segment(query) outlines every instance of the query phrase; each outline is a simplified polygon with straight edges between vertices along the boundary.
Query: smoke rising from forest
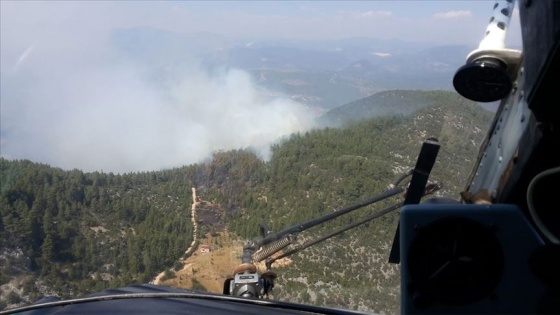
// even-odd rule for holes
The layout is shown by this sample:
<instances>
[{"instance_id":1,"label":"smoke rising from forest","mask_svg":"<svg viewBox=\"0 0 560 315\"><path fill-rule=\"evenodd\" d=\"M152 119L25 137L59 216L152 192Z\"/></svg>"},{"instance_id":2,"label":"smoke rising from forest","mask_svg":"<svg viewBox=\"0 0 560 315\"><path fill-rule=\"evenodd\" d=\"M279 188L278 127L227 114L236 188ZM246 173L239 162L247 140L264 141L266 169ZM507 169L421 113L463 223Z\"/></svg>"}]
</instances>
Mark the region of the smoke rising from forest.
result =
<instances>
[{"instance_id":1,"label":"smoke rising from forest","mask_svg":"<svg viewBox=\"0 0 560 315\"><path fill-rule=\"evenodd\" d=\"M39 32L19 36L3 26L2 69L1 145L3 158L26 159L68 169L76 168L88 171L99 170L115 172L146 171L185 165L202 161L210 157L213 151L252 147L264 159L270 158L270 145L283 136L311 127L312 113L304 106L286 99L271 100L263 97L247 72L233 69L207 70L191 57L183 56L180 65L161 59L151 64L132 59L116 49L110 39L111 30L85 29L80 32L58 26L46 27Z\"/></svg>"},{"instance_id":2,"label":"smoke rising from forest","mask_svg":"<svg viewBox=\"0 0 560 315\"><path fill-rule=\"evenodd\" d=\"M269 101L260 96L247 73L237 70L225 70L220 77L212 77L201 70L194 70L163 88L148 84L134 68L120 65L110 66L99 65L76 71L67 69L32 80L23 93L3 104L7 117L9 137L2 146L6 148L2 153L9 157L23 157L65 168L73 168L119 172L157 169L195 163L209 157L213 151L252 147L264 159L270 158L270 144L285 135L308 128L312 120L311 115L303 105L287 100L277 100Z\"/></svg>"},{"instance_id":3,"label":"smoke rising from forest","mask_svg":"<svg viewBox=\"0 0 560 315\"><path fill-rule=\"evenodd\" d=\"M247 74L233 69L209 70L199 65L197 58L169 51L154 60L137 58L145 52L132 49L126 55L111 38L115 30L141 27L169 31L178 34L210 33L239 38L265 38L338 39L350 36L448 43L478 43L486 25L492 4L470 1L428 2L420 9L400 1L372 2L320 2L302 4L294 2L103 1L0 1L0 155L7 158L32 160L66 168L120 172L157 169L193 163L210 156L211 151L255 147L265 159L269 153L268 145L279 137L310 127L311 115L303 105L286 100L264 99ZM519 29L518 13L514 11L512 22ZM157 48L159 43L147 41L145 47ZM465 23L474 26L463 32ZM516 34L514 42L520 43L520 36Z\"/></svg>"}]
</instances>

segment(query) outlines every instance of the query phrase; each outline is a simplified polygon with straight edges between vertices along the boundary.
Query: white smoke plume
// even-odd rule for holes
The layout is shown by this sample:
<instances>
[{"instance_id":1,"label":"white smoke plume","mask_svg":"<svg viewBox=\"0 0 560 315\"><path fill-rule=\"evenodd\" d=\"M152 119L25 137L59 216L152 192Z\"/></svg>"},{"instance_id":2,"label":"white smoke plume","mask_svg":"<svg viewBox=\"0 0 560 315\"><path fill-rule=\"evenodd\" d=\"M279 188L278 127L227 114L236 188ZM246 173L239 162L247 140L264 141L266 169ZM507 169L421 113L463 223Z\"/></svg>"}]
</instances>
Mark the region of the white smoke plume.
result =
<instances>
[{"instance_id":1,"label":"white smoke plume","mask_svg":"<svg viewBox=\"0 0 560 315\"><path fill-rule=\"evenodd\" d=\"M17 97L2 102L2 128L7 127L8 135L2 145L2 154L7 157L27 158L65 168L73 168L119 172L145 170L154 170L198 162L210 156L213 151L251 147L256 150L262 158L268 158L270 144L282 136L309 128L313 118L303 105L284 99L269 101L260 96L247 73L237 70L225 70L220 77L213 77L196 67L163 89L150 85L137 70L127 65L98 65L70 72L54 73L36 78Z\"/></svg>"},{"instance_id":2,"label":"white smoke plume","mask_svg":"<svg viewBox=\"0 0 560 315\"><path fill-rule=\"evenodd\" d=\"M213 151L252 147L264 159L270 158L270 145L284 135L310 128L313 116L305 106L286 99L266 100L256 88L248 73L233 69L209 72L194 60L185 57L180 68L158 77L159 69L127 59L114 50L108 39L110 30L91 29L80 33L67 29L45 27L41 32L21 38L2 25L1 108L1 155L11 159L26 159L68 169L76 168L88 171L99 170L115 172L148 171L185 165L201 161L211 156Z\"/></svg>"}]
</instances>

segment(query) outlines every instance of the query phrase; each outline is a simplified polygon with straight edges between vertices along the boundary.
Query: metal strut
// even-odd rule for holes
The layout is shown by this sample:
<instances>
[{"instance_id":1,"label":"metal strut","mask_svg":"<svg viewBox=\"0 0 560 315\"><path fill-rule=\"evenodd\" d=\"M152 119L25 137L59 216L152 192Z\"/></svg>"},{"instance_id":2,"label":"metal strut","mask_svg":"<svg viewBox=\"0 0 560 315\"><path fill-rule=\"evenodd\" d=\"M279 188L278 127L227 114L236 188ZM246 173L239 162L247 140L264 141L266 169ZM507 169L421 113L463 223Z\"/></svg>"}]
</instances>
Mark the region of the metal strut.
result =
<instances>
[{"instance_id":1,"label":"metal strut","mask_svg":"<svg viewBox=\"0 0 560 315\"><path fill-rule=\"evenodd\" d=\"M418 204L423 196L430 173L435 163L439 151L440 145L436 138L430 138L423 143L410 183L407 195L403 204ZM400 263L400 223L398 224L389 258L389 263Z\"/></svg>"},{"instance_id":2,"label":"metal strut","mask_svg":"<svg viewBox=\"0 0 560 315\"><path fill-rule=\"evenodd\" d=\"M255 252L252 256L254 262L259 262L269 257L275 253L293 243L293 238L291 235L287 235L287 236L279 240L263 246L259 251Z\"/></svg>"},{"instance_id":3,"label":"metal strut","mask_svg":"<svg viewBox=\"0 0 560 315\"><path fill-rule=\"evenodd\" d=\"M267 270L270 270L273 263L278 260L289 256L302 250L321 242L358 226L383 216L391 212L400 208L404 204L401 202L388 207L361 220L350 224L338 230L316 239L308 242L300 246L278 256L267 259L266 264ZM442 185L439 183L429 183L425 189L424 196L432 194L442 188Z\"/></svg>"}]
</instances>

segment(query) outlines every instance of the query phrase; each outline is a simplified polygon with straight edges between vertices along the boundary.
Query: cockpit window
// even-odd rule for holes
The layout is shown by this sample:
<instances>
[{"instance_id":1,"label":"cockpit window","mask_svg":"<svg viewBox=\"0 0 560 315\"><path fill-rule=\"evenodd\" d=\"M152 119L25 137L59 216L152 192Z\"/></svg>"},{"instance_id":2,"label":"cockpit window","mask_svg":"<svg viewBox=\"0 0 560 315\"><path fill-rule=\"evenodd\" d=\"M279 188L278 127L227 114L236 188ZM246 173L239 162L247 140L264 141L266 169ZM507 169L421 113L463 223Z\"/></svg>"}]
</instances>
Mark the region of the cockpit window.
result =
<instances>
[{"instance_id":1,"label":"cockpit window","mask_svg":"<svg viewBox=\"0 0 560 315\"><path fill-rule=\"evenodd\" d=\"M418 3L399 1L293 1L283 2L207 1L100 1L0 1L1 152L0 165L0 310L31 304L45 297L78 298L105 290L143 284L221 294L225 291L224 281L233 279L230 292L251 292L253 279L271 300L377 313L400 313L400 266L388 262L410 171L415 165L423 143L430 138L441 146L429 179L432 189L426 196L459 200L500 102L474 102L455 92L453 76L484 38L494 3L471 1L422 1ZM274 243L274 263L253 262L261 278L238 276L253 269L243 259L247 243L360 203L390 190L394 195L331 220L284 235ZM518 9L500 12L511 21L489 21L508 33L503 44L512 49L522 49Z\"/></svg>"}]
</instances>

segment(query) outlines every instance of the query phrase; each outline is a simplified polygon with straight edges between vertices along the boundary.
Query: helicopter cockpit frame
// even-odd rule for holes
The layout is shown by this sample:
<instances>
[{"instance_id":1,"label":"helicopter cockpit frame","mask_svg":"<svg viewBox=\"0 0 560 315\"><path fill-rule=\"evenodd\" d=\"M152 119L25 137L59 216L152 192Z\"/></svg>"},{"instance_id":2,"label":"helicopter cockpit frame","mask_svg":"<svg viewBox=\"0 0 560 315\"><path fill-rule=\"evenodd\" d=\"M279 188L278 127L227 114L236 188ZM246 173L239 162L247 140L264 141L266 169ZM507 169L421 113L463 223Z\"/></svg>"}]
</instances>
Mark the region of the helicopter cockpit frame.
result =
<instances>
[{"instance_id":1,"label":"helicopter cockpit frame","mask_svg":"<svg viewBox=\"0 0 560 315\"><path fill-rule=\"evenodd\" d=\"M494 120L482 145L473 170L466 183L461 202L418 203L421 196L427 193L427 178L437 154L437 141L426 140L427 159L419 158L416 170L421 179L417 187L416 200L402 206L392 261L401 264L401 313L444 314L496 313L501 314L560 314L560 213L555 195L560 177L560 114L558 77L560 69L560 0L518 0L517 7L520 15L523 51L507 50L503 44L507 24L513 13L515 0L498 0L494 7L494 13L480 47L467 57L467 63L457 73L454 83L458 93L478 102L501 101ZM297 313L350 314L355 312L259 299L255 290L270 289L276 274L257 274L252 264L256 257L266 259L271 251L281 249L290 242L290 234L321 222L321 217L276 234L263 227L261 241L246 246L241 267L224 287L224 294L203 294L148 285L105 291L86 298L64 301L39 301L34 305L0 312L6 314L28 311L38 314L100 313L109 311L113 314L150 312L231 314L235 313L274 314ZM402 187L394 185L392 190L364 202L369 203L404 191ZM266 244L272 245L269 251L257 251ZM426 172L420 167L425 162ZM341 212L353 211L349 207Z\"/></svg>"}]
</instances>

